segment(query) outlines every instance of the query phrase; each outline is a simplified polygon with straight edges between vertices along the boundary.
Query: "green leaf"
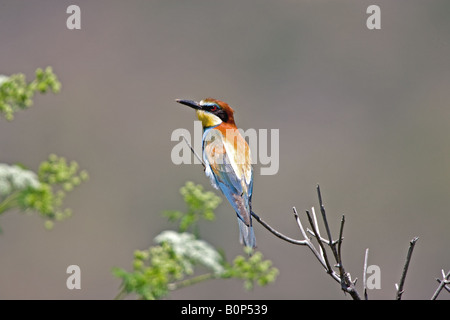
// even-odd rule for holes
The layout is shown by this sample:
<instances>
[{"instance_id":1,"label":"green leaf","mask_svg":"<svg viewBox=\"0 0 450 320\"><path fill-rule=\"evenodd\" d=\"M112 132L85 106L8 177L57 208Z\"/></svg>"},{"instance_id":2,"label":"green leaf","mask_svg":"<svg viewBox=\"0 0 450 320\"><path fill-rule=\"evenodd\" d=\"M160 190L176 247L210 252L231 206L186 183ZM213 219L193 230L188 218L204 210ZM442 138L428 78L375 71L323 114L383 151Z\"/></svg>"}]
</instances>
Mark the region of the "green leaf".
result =
<instances>
[{"instance_id":1,"label":"green leaf","mask_svg":"<svg viewBox=\"0 0 450 320\"><path fill-rule=\"evenodd\" d=\"M45 226L48 229L52 229L54 221L60 221L71 216L71 210L66 208L62 208L63 202L67 192L71 191L83 181L87 179L88 175L83 171L78 173L78 166L75 162L67 163L65 159L56 155L50 155L48 160L41 164L37 174L31 171L16 165L11 166L6 164L0 164L0 214L7 210L17 208L23 211L33 211L37 212L46 219Z\"/></svg>"},{"instance_id":2,"label":"green leaf","mask_svg":"<svg viewBox=\"0 0 450 320\"><path fill-rule=\"evenodd\" d=\"M255 281L259 286L264 286L272 282L274 282L279 272L277 268L272 267L272 262L269 260L263 260L263 255L259 252L253 253L253 255L246 259L245 257L241 256L237 256L234 260L232 265L228 267L227 271L224 273L224 277L236 278L244 280L244 285L245 289L249 290L253 288Z\"/></svg>"},{"instance_id":3,"label":"green leaf","mask_svg":"<svg viewBox=\"0 0 450 320\"><path fill-rule=\"evenodd\" d=\"M32 99L35 93L35 92L46 93L49 89L54 93L60 92L61 85L56 76L53 72L51 67L47 67L45 70L39 69L36 70L36 79L30 82L26 81L25 75L20 73L9 76L0 75L0 115L2 114L9 121L13 120L15 112L29 108L33 103Z\"/></svg>"},{"instance_id":4,"label":"green leaf","mask_svg":"<svg viewBox=\"0 0 450 320\"><path fill-rule=\"evenodd\" d=\"M187 182L180 190L180 194L182 195L187 206L187 211L185 212L171 210L163 212L163 215L167 217L170 221L179 221L179 231L184 232L190 229L196 229L198 221L202 219L209 221L211 221L215 219L214 211L221 202L221 198L216 195L212 192L207 192L203 190L203 186L194 184L193 182Z\"/></svg>"},{"instance_id":5,"label":"green leaf","mask_svg":"<svg viewBox=\"0 0 450 320\"><path fill-rule=\"evenodd\" d=\"M155 246L143 251L137 250L134 255L133 268L133 272L128 272L120 268L113 268L113 274L122 280L122 291L126 294L134 292L142 299L150 300L159 299L167 295L169 291L169 283L178 280L182 279L184 275L191 272L191 268L187 267L185 261L175 253L172 247L166 243L162 243L161 245Z\"/></svg>"}]
</instances>

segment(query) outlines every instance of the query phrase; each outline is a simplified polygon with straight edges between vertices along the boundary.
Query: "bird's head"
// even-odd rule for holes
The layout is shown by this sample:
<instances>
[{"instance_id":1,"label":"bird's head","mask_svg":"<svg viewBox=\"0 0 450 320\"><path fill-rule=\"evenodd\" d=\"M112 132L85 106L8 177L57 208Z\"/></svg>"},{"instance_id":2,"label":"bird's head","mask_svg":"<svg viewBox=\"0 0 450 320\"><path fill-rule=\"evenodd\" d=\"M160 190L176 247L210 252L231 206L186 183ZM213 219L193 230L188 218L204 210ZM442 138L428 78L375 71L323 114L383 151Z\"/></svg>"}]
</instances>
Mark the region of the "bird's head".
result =
<instances>
[{"instance_id":1,"label":"bird's head","mask_svg":"<svg viewBox=\"0 0 450 320\"><path fill-rule=\"evenodd\" d=\"M225 102L210 98L207 98L198 102L190 100L177 99L176 101L181 104L183 104L195 109L199 120L201 121L204 128L216 126L222 123L230 124L235 126L234 117L234 110Z\"/></svg>"}]
</instances>

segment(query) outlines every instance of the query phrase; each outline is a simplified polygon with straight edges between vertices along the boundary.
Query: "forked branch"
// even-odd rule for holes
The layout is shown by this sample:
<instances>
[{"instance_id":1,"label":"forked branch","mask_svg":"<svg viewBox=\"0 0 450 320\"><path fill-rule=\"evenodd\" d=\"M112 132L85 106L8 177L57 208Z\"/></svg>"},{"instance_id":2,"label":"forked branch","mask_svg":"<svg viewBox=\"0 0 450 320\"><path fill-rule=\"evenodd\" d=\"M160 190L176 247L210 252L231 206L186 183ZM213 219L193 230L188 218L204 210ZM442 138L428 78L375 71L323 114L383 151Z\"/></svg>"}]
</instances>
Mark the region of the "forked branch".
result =
<instances>
[{"instance_id":1,"label":"forked branch","mask_svg":"<svg viewBox=\"0 0 450 320\"><path fill-rule=\"evenodd\" d=\"M343 230L345 222L345 216L342 217L339 232L339 239L333 240L329 226L324 205L323 204L322 197L319 186L317 186L317 191L321 213L322 221L325 227L327 238L323 238L320 234L319 226L314 208L310 211L306 210L306 214L310 229L308 228L305 230L295 207L293 209L294 217L300 230L303 239L299 240L293 239L284 235L277 231L259 217L256 213L252 212L252 216L268 230L279 238L294 244L307 246L313 253L316 258L328 274L341 285L341 289L346 293L350 294L353 299L357 300L361 299L355 287L356 280L352 280L349 273L346 272L342 261L342 254ZM311 235L317 240L318 248L313 243L307 233ZM331 252L331 256L335 259L333 264L327 252L327 246Z\"/></svg>"},{"instance_id":2,"label":"forked branch","mask_svg":"<svg viewBox=\"0 0 450 320\"><path fill-rule=\"evenodd\" d=\"M447 272L447 274L445 274L444 270L441 270L442 275L442 279L436 279L439 283L439 285L432 297L431 300L436 300L443 288L444 289L445 288L449 293L450 291L450 286L449 288L450 282L450 271Z\"/></svg>"}]
</instances>

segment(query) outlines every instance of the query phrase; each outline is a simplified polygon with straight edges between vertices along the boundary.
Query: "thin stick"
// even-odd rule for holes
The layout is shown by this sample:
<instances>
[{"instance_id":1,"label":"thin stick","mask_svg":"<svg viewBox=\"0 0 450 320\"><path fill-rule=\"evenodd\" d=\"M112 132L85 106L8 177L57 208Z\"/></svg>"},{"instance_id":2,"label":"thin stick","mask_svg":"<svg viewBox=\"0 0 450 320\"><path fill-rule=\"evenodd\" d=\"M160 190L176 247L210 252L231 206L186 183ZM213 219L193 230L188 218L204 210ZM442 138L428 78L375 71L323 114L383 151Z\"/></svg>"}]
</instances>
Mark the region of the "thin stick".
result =
<instances>
[{"instance_id":1,"label":"thin stick","mask_svg":"<svg viewBox=\"0 0 450 320\"><path fill-rule=\"evenodd\" d=\"M341 221L340 229L339 233L338 246L337 250L338 256L338 262L339 266L342 265L341 247L343 238L343 232L345 221L345 217L343 214Z\"/></svg>"},{"instance_id":2,"label":"thin stick","mask_svg":"<svg viewBox=\"0 0 450 320\"><path fill-rule=\"evenodd\" d=\"M444 289L446 289L446 291L450 293L450 287L449 286L444 284ZM437 278L436 279L439 284L440 282L441 284L442 280Z\"/></svg>"},{"instance_id":3,"label":"thin stick","mask_svg":"<svg viewBox=\"0 0 450 320\"><path fill-rule=\"evenodd\" d=\"M331 274L333 271L330 264L328 259L327 254L323 245L323 243L319 240L318 241L321 251L321 255L323 258L325 262L326 266L326 271ZM306 213L310 224L312 228L316 238L319 239L320 239L320 237L316 228L312 217L308 210L306 210Z\"/></svg>"},{"instance_id":4,"label":"thin stick","mask_svg":"<svg viewBox=\"0 0 450 320\"><path fill-rule=\"evenodd\" d=\"M440 284L433 295L431 299L432 300L436 300L443 288L448 284L450 284L450 271L449 271L446 276L443 270L442 271L443 278L440 283Z\"/></svg>"},{"instance_id":5,"label":"thin stick","mask_svg":"<svg viewBox=\"0 0 450 320\"><path fill-rule=\"evenodd\" d=\"M367 300L368 300L367 287L367 267L368 257L369 249L367 248L365 252L364 264L363 279L364 295L364 299Z\"/></svg>"},{"instance_id":6,"label":"thin stick","mask_svg":"<svg viewBox=\"0 0 450 320\"><path fill-rule=\"evenodd\" d=\"M256 214L252 210L251 214L260 224L273 234L279 238L293 244L300 245L307 245L306 241L293 239L279 232L273 228Z\"/></svg>"},{"instance_id":7,"label":"thin stick","mask_svg":"<svg viewBox=\"0 0 450 320\"><path fill-rule=\"evenodd\" d=\"M330 243L333 243L333 238L331 237L331 233L330 228L328 225L327 215L325 211L325 207L323 204L321 191L320 193L320 187L321 186L317 185L317 194L319 198L320 211L322 214L323 224L325 225L325 229L327 232L328 238L330 241ZM338 258L337 252L335 246L331 245L330 248L333 253L336 260L337 262Z\"/></svg>"},{"instance_id":8,"label":"thin stick","mask_svg":"<svg viewBox=\"0 0 450 320\"><path fill-rule=\"evenodd\" d=\"M297 211L295 207L293 207L294 216L296 220L300 230L305 240L306 244L324 268L326 271L327 269L327 265L321 254L317 251L312 243L306 234L299 218ZM334 274L332 274L332 277L338 282L341 280Z\"/></svg>"},{"instance_id":9,"label":"thin stick","mask_svg":"<svg viewBox=\"0 0 450 320\"><path fill-rule=\"evenodd\" d=\"M409 266L413 251L416 243L419 238L418 237L414 237L410 242L410 244L407 255L406 260L401 277L401 279L399 285L397 289L396 298L396 300L401 300L402 295L404 292L403 288L404 286L406 276Z\"/></svg>"},{"instance_id":10,"label":"thin stick","mask_svg":"<svg viewBox=\"0 0 450 320\"><path fill-rule=\"evenodd\" d=\"M317 232L317 235L315 235L318 240L322 239L320 234L320 230L318 225L317 218L316 216L314 207L312 207L311 210L313 217L314 224ZM324 253L324 251L321 245L320 248L320 253L321 255L324 259L325 261ZM329 243L330 245L330 242Z\"/></svg>"},{"instance_id":11,"label":"thin stick","mask_svg":"<svg viewBox=\"0 0 450 320\"><path fill-rule=\"evenodd\" d=\"M321 240L324 244L329 245L330 245L329 240L324 238L320 236L320 242ZM306 231L311 235L315 237L315 235L313 231L308 228L307 229ZM337 240L334 240L333 243L337 243Z\"/></svg>"},{"instance_id":12,"label":"thin stick","mask_svg":"<svg viewBox=\"0 0 450 320\"><path fill-rule=\"evenodd\" d=\"M349 292L352 298L356 300L360 300L359 294L357 292L354 287L356 280L352 282L349 274L346 273L342 262L341 257L336 248L336 244L332 239L331 231L330 230L326 215L325 206L324 208L320 187L321 186L317 185L317 191L319 202L320 207L325 228L329 239L330 245L331 250L336 260L339 271L341 282L341 287L344 292ZM341 226L339 242L342 238L343 227L345 220L341 221Z\"/></svg>"},{"instance_id":13,"label":"thin stick","mask_svg":"<svg viewBox=\"0 0 450 320\"><path fill-rule=\"evenodd\" d=\"M187 144L191 150L192 152L201 163L202 164L204 169L206 169L206 166L204 162L203 161L196 152L187 139L184 135L181 135L184 140Z\"/></svg>"},{"instance_id":14,"label":"thin stick","mask_svg":"<svg viewBox=\"0 0 450 320\"><path fill-rule=\"evenodd\" d=\"M309 240L309 239L306 234L301 222L299 218L299 216L297 212L296 207L293 207L293 210L294 216L301 232L303 237L304 237L305 240Z\"/></svg>"}]
</instances>

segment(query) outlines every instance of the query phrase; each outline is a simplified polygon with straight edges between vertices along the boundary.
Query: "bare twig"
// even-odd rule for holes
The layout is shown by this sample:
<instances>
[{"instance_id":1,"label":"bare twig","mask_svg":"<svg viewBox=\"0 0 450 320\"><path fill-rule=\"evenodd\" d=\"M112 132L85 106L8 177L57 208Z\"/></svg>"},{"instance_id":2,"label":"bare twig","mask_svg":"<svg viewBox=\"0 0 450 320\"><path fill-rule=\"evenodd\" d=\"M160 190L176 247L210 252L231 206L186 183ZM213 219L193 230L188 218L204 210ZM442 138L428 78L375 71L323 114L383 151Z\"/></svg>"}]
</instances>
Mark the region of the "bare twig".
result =
<instances>
[{"instance_id":1,"label":"bare twig","mask_svg":"<svg viewBox=\"0 0 450 320\"><path fill-rule=\"evenodd\" d=\"M305 241L309 239L306 234L303 227L298 215L297 211L295 207L291 208L293 209L294 217L295 218L301 232L303 237L304 237Z\"/></svg>"},{"instance_id":2,"label":"bare twig","mask_svg":"<svg viewBox=\"0 0 450 320\"><path fill-rule=\"evenodd\" d=\"M260 224L273 234L279 238L293 244L300 245L308 245L305 240L299 240L293 239L279 232L273 228L256 214L256 213L252 211L251 214Z\"/></svg>"},{"instance_id":3,"label":"bare twig","mask_svg":"<svg viewBox=\"0 0 450 320\"><path fill-rule=\"evenodd\" d=\"M320 253L324 261L326 266L325 268L327 273L331 274L333 271L330 264L324 247L322 241L318 240L318 243L321 250ZM316 238L316 239L320 239L320 236L318 231L315 225L312 217L308 210L306 210L306 213L310 224L313 229L314 234Z\"/></svg>"},{"instance_id":4,"label":"bare twig","mask_svg":"<svg viewBox=\"0 0 450 320\"><path fill-rule=\"evenodd\" d=\"M276 230L263 220L255 213L251 212L252 216L264 227L273 234L279 238L293 244L307 246L313 253L327 273L336 281L341 284L341 287L344 292L348 293L356 300L360 300L360 297L354 286L357 280L352 281L349 274L345 272L342 261L341 248L343 237L343 230L345 222L345 218L343 215L341 222L339 234L339 239L334 241L331 236L331 232L327 234L329 239L321 238L316 215L315 217L314 207L311 214L308 210L306 213L312 231L308 229L305 231L295 207L293 209L295 219L302 235L304 239L300 240L293 239L284 235ZM340 271L338 275L333 269L330 262L324 245L328 245L332 250L337 263L336 265ZM324 224L326 229L329 230L328 222L326 218L326 214L320 193L320 189L318 189L319 199L321 206L321 212L324 219ZM319 252L308 237L307 232L313 235L319 243Z\"/></svg>"},{"instance_id":5,"label":"bare twig","mask_svg":"<svg viewBox=\"0 0 450 320\"><path fill-rule=\"evenodd\" d=\"M345 221L345 217L342 218L341 222L339 238L338 242L333 241L330 229L328 224L325 207L323 203L321 191L319 185L317 185L317 191L319 203L324 225L326 230L329 241L329 246L333 254L337 264L336 265L339 270L339 276L342 290L350 294L354 300L360 300L360 297L355 288L356 279L352 281L349 274L345 272L344 265L343 267L341 252L341 248L343 229ZM336 244L338 244L338 248L336 248Z\"/></svg>"},{"instance_id":6,"label":"bare twig","mask_svg":"<svg viewBox=\"0 0 450 320\"><path fill-rule=\"evenodd\" d=\"M446 291L450 293L450 287L449 286L444 284L444 289L446 289ZM443 281L440 279L436 278L436 280L439 284L440 283Z\"/></svg>"},{"instance_id":7,"label":"bare twig","mask_svg":"<svg viewBox=\"0 0 450 320\"><path fill-rule=\"evenodd\" d=\"M343 215L341 220L341 224L340 229L338 243L338 262L340 265L342 261L341 254L341 247L343 239L343 230L345 222L345 216Z\"/></svg>"},{"instance_id":8,"label":"bare twig","mask_svg":"<svg viewBox=\"0 0 450 320\"><path fill-rule=\"evenodd\" d=\"M252 216L262 225L273 234L279 238L293 244L306 246L310 249L321 264L324 268L331 276L336 282L341 282L339 277L332 269L327 259L324 259L324 255L319 253L307 235L302 224L295 207L293 207L294 217L298 225L304 240L298 240L288 237L277 231L259 217L256 213L252 211ZM312 228L315 230L315 224L311 223ZM312 222L311 216L309 216L311 222Z\"/></svg>"},{"instance_id":9,"label":"bare twig","mask_svg":"<svg viewBox=\"0 0 450 320\"><path fill-rule=\"evenodd\" d=\"M365 252L364 264L363 277L363 281L364 295L364 299L367 300L368 300L367 287L367 267L368 257L369 249L367 248Z\"/></svg>"},{"instance_id":10,"label":"bare twig","mask_svg":"<svg viewBox=\"0 0 450 320\"><path fill-rule=\"evenodd\" d=\"M410 244L407 255L406 260L401 277L401 278L400 282L398 286L396 286L397 290L396 296L396 300L401 300L402 295L404 292L403 288L404 286L406 276L409 266L413 251L416 243L419 238L418 237L414 237L410 242Z\"/></svg>"},{"instance_id":11,"label":"bare twig","mask_svg":"<svg viewBox=\"0 0 450 320\"><path fill-rule=\"evenodd\" d=\"M312 207L311 210L314 223L315 228L317 232L317 234L314 234L314 231L313 234L318 240L324 239L321 237L320 233L319 224L318 226L317 218L316 216L314 207ZM320 245L319 247L321 256L325 259L324 255L324 251L323 246ZM328 245L330 242L325 239L324 240L328 242Z\"/></svg>"},{"instance_id":12,"label":"bare twig","mask_svg":"<svg viewBox=\"0 0 450 320\"><path fill-rule=\"evenodd\" d=\"M338 256L337 252L336 247L333 243L333 242L330 229L328 223L325 208L323 204L322 197L319 184L318 186L317 184L317 191L319 202L320 209L321 211L324 224L328 237L330 244L331 244L330 247L336 260L337 262L338 260Z\"/></svg>"},{"instance_id":13,"label":"bare twig","mask_svg":"<svg viewBox=\"0 0 450 320\"><path fill-rule=\"evenodd\" d=\"M304 239L304 240L309 248L313 253L318 260L327 271L327 265L324 259L322 254L318 252L306 234L303 227L300 218L299 220L299 216L295 207L293 207L294 216ZM339 282L339 279L336 275L335 280Z\"/></svg>"},{"instance_id":14,"label":"bare twig","mask_svg":"<svg viewBox=\"0 0 450 320\"><path fill-rule=\"evenodd\" d=\"M193 147L191 145L187 139L184 135L181 135L184 140L187 144L188 145L192 152L195 156L201 163L204 169L206 169L206 165L205 164L201 158L197 153Z\"/></svg>"},{"instance_id":15,"label":"bare twig","mask_svg":"<svg viewBox=\"0 0 450 320\"><path fill-rule=\"evenodd\" d=\"M440 280L437 279L440 284L439 285L432 297L431 300L436 300L443 288L446 288L447 292L450 289L446 286L450 284L450 272L449 270L447 274L445 274L444 270L441 270L442 274L442 279Z\"/></svg>"},{"instance_id":16,"label":"bare twig","mask_svg":"<svg viewBox=\"0 0 450 320\"><path fill-rule=\"evenodd\" d=\"M324 244L329 245L330 245L329 240L328 240L324 238L319 235L320 237L320 242L321 240ZM313 231L310 229L308 227L306 231L311 235L315 237L315 235ZM337 243L340 241L338 240L334 240L333 243Z\"/></svg>"}]
</instances>

